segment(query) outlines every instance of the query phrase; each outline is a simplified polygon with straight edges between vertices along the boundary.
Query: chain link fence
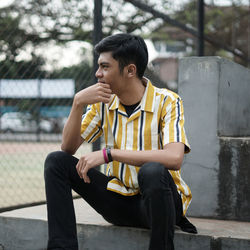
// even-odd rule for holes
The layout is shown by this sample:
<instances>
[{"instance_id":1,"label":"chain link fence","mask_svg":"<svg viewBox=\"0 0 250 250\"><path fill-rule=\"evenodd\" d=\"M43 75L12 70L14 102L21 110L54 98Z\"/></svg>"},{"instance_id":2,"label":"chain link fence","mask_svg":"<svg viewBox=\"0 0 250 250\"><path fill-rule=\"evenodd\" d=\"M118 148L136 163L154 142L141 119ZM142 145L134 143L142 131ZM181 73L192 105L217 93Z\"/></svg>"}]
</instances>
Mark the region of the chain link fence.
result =
<instances>
[{"instance_id":1,"label":"chain link fence","mask_svg":"<svg viewBox=\"0 0 250 250\"><path fill-rule=\"evenodd\" d=\"M43 165L47 154L60 149L62 130L70 110L74 94L92 83L92 49L91 45L83 42L75 41L60 43L59 38L56 43L53 39L44 39L49 22L46 18L42 19L44 23L25 25L29 20L35 22L36 17L30 8L31 3L36 8L36 1L12 1L13 4L3 8L0 2L0 174L0 212L15 208L45 202L45 195L43 173ZM92 150L91 145L84 145L77 152L77 156ZM26 2L26 7L22 8L21 4ZM30 12L24 17L24 11ZM38 1L42 4L47 1ZM45 28L41 32L41 26ZM54 18L55 24L58 19Z\"/></svg>"},{"instance_id":2,"label":"chain link fence","mask_svg":"<svg viewBox=\"0 0 250 250\"><path fill-rule=\"evenodd\" d=\"M1 99L0 112L0 174L0 210L5 210L30 204L37 204L45 201L44 183L43 176L43 165L47 154L53 151L60 150L61 135L63 127L71 108L72 99L77 88L76 84L77 80L77 75L81 73L77 71L75 76L65 74L57 76L59 78L27 79L0 79L0 95ZM77 153L77 157L85 152L91 151L91 145L83 145ZM91 72L81 76L81 82L89 81Z\"/></svg>"},{"instance_id":3,"label":"chain link fence","mask_svg":"<svg viewBox=\"0 0 250 250\"><path fill-rule=\"evenodd\" d=\"M47 154L53 151L60 150L60 143L63 126L70 111L70 107L75 89L75 83L74 79L44 79L34 80L17 79L13 80L0 80L1 100L1 109L0 126L1 130L0 137L0 185L1 189L0 194L0 210L4 210L19 206L38 203L45 200L43 174L43 164ZM78 157L81 153L92 150L89 145L84 145L78 152Z\"/></svg>"}]
</instances>

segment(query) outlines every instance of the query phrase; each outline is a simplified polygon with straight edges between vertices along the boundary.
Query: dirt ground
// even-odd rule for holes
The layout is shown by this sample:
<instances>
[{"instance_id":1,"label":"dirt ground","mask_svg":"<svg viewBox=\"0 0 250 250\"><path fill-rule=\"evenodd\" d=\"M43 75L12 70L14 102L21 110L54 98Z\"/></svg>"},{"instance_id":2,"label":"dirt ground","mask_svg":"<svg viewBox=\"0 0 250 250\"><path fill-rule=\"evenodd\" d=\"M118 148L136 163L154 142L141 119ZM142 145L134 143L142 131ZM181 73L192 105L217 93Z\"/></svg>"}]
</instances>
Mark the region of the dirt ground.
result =
<instances>
[{"instance_id":1,"label":"dirt ground","mask_svg":"<svg viewBox=\"0 0 250 250\"><path fill-rule=\"evenodd\" d=\"M12 206L21 205L28 203L38 202L46 200L45 199L43 171L44 160L49 152L60 150L60 142L54 142L51 143L47 142L0 142L0 209ZM77 157L87 152L92 152L92 146L88 144L83 144L79 149L76 154Z\"/></svg>"}]
</instances>

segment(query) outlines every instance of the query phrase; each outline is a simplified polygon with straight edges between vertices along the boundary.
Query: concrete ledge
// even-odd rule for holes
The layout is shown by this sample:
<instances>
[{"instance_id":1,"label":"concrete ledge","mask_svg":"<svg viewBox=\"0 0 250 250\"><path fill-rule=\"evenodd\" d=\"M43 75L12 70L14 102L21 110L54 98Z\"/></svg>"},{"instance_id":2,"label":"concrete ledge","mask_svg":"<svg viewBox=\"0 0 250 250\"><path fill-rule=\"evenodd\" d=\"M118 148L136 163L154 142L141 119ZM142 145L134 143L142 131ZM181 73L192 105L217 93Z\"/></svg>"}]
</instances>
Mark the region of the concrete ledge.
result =
<instances>
[{"instance_id":1,"label":"concrete ledge","mask_svg":"<svg viewBox=\"0 0 250 250\"><path fill-rule=\"evenodd\" d=\"M79 246L79 250L123 250L127 249L134 250L145 250L148 248L149 236L149 230L143 229L113 226L107 222L88 205L82 199L74 200L77 219ZM246 222L225 221L204 219L193 218L189 219L197 226L199 233L196 235L185 233L177 229L175 237L175 242L176 250L236 250L246 250L250 249L250 223ZM39 206L16 210L0 214L0 250L39 250L46 249L47 235L46 206Z\"/></svg>"}]
</instances>

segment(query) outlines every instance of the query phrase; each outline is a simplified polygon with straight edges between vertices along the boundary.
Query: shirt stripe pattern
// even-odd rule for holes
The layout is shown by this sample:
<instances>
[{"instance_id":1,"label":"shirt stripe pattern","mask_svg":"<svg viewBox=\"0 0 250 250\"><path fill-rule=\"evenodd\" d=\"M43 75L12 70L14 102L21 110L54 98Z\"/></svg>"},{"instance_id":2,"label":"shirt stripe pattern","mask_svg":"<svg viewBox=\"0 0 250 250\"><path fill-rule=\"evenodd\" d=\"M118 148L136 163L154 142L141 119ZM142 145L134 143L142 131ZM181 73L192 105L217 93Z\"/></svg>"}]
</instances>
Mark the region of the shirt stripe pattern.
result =
<instances>
[{"instance_id":1,"label":"shirt stripe pattern","mask_svg":"<svg viewBox=\"0 0 250 250\"><path fill-rule=\"evenodd\" d=\"M184 128L184 112L182 99L175 93L169 90L157 88L151 84L148 79L144 95L141 101L130 116L128 117L124 107L119 101L117 96L113 95L110 102L107 104L99 103L88 106L86 113L82 116L81 134L85 141L92 142L104 133L105 144L112 148L126 150L144 150L163 149L164 145L174 142L181 142L185 144L185 154L191 150L187 140ZM137 175L140 167L114 161L108 164L106 175L115 177L108 184L107 189L128 196L137 194L139 190ZM181 177L180 171L173 171L169 170L177 187L178 192L181 194L183 205L183 212L185 214L192 197L190 189Z\"/></svg>"}]
</instances>

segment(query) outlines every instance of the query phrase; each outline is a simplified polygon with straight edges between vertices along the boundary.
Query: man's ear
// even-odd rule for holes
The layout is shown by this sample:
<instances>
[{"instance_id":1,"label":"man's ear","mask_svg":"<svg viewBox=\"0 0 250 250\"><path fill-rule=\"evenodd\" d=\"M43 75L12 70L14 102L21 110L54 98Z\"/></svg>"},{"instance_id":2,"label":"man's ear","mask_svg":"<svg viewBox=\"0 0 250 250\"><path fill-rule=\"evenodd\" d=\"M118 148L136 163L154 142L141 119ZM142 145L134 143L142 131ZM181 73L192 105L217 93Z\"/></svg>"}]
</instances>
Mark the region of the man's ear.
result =
<instances>
[{"instance_id":1,"label":"man's ear","mask_svg":"<svg viewBox=\"0 0 250 250\"><path fill-rule=\"evenodd\" d=\"M128 72L126 72L128 77L132 77L137 75L136 74L137 69L135 64L129 64L126 68L125 70Z\"/></svg>"}]
</instances>

